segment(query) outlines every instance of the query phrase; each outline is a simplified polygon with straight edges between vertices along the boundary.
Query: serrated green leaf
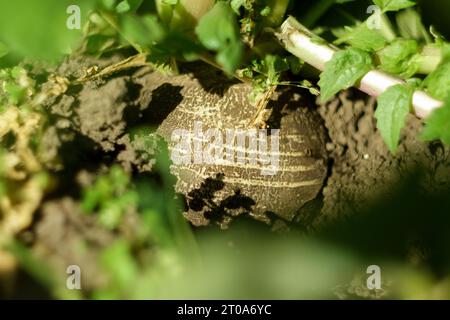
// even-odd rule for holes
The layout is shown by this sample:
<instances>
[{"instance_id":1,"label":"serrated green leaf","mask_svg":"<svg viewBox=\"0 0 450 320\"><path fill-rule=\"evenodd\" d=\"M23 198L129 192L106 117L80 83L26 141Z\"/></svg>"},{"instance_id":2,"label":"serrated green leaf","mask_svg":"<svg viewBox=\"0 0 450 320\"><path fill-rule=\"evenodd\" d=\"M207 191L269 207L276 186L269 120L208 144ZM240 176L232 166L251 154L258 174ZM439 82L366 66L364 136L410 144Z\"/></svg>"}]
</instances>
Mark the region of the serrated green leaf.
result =
<instances>
[{"instance_id":1,"label":"serrated green leaf","mask_svg":"<svg viewBox=\"0 0 450 320\"><path fill-rule=\"evenodd\" d=\"M321 89L321 99L323 103L329 100L340 91L348 88L354 85L366 74L372 69L372 58L368 53L359 49L352 48L336 52L331 60L326 64L325 69L320 76L319 85Z\"/></svg>"},{"instance_id":2,"label":"serrated green leaf","mask_svg":"<svg viewBox=\"0 0 450 320\"><path fill-rule=\"evenodd\" d=\"M445 100L444 106L436 110L426 119L425 123L425 127L422 133L421 138L427 141L435 140L439 139L446 144L450 146L450 94L446 101Z\"/></svg>"},{"instance_id":3,"label":"serrated green leaf","mask_svg":"<svg viewBox=\"0 0 450 320\"><path fill-rule=\"evenodd\" d=\"M417 4L416 3L415 0L373 0L373 2L381 8L383 12L394 11L398 11L402 9L408 8L413 6Z\"/></svg>"},{"instance_id":4,"label":"serrated green leaf","mask_svg":"<svg viewBox=\"0 0 450 320\"><path fill-rule=\"evenodd\" d=\"M420 57L418 41L413 40L397 39L388 46L379 52L378 55L380 62L380 69L389 73L394 74L406 79L414 75L420 69Z\"/></svg>"},{"instance_id":5,"label":"serrated green leaf","mask_svg":"<svg viewBox=\"0 0 450 320\"><path fill-rule=\"evenodd\" d=\"M208 13L203 16L196 27L195 31L201 43L209 50L218 51L217 60L224 68L228 73L233 73L240 64L243 51L241 40L240 42L239 27L237 21L237 17L229 5L224 2L217 2L214 6Z\"/></svg>"},{"instance_id":6,"label":"serrated green leaf","mask_svg":"<svg viewBox=\"0 0 450 320\"><path fill-rule=\"evenodd\" d=\"M338 45L343 43L347 43L354 47L367 51L376 51L381 49L386 45L386 40L381 33L377 30L369 28L366 23L362 23L354 28L347 28L341 36L334 43Z\"/></svg>"},{"instance_id":7,"label":"serrated green leaf","mask_svg":"<svg viewBox=\"0 0 450 320\"><path fill-rule=\"evenodd\" d=\"M378 104L375 116L377 120L377 126L383 139L391 152L395 154L397 150L401 131L405 124L406 118L410 110L414 90L409 85L396 85L389 88L382 94L378 98Z\"/></svg>"},{"instance_id":8,"label":"serrated green leaf","mask_svg":"<svg viewBox=\"0 0 450 320\"><path fill-rule=\"evenodd\" d=\"M428 92L433 96L438 99L445 100L450 94L450 58L441 64L437 69L426 78L424 82L424 86L426 87Z\"/></svg>"}]
</instances>

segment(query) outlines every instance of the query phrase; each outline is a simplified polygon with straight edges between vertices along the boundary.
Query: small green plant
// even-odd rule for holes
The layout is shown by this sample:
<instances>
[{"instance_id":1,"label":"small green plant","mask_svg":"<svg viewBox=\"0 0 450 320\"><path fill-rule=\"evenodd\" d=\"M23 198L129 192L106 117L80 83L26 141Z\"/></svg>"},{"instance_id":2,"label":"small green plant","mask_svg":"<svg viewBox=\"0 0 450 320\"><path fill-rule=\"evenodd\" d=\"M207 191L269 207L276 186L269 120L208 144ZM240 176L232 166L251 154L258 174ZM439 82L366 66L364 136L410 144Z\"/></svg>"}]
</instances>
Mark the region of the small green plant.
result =
<instances>
[{"instance_id":1,"label":"small green plant","mask_svg":"<svg viewBox=\"0 0 450 320\"><path fill-rule=\"evenodd\" d=\"M93 186L85 189L84 192L82 204L82 208L87 214L97 210L99 222L107 228L114 229L121 223L123 215L129 210L136 209L138 197L137 193L129 188L130 182L129 176L125 173L121 167L117 166L113 166L110 170L107 175L103 175L97 178Z\"/></svg>"}]
</instances>

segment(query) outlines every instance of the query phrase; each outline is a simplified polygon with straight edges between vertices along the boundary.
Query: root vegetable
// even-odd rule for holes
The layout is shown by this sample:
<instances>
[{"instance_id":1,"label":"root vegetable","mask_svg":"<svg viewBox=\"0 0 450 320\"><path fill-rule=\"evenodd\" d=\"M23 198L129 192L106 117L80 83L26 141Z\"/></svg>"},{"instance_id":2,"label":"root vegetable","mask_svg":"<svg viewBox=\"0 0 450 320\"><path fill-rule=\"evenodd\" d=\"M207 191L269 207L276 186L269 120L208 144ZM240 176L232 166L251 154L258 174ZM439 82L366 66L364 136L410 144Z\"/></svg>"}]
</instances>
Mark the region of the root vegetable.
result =
<instances>
[{"instance_id":1,"label":"root vegetable","mask_svg":"<svg viewBox=\"0 0 450 320\"><path fill-rule=\"evenodd\" d=\"M270 218L266 214L271 212L286 220L292 220L303 205L316 197L323 185L327 172L325 142L325 132L320 118L314 109L309 107L294 89L275 93L270 103L274 110L268 122L270 129L279 129L279 150L271 148L272 134L268 129L267 144L268 157L278 156L279 162L273 173L264 175L261 171L269 167L259 159L254 163L250 162L251 155L249 135L245 137L246 148L241 148L242 144L237 143L237 135L231 139L236 142L224 147L223 153L233 153L234 161L222 163L218 162L195 161L195 157L204 155L208 148L214 147L218 143L215 136L207 138L208 129L219 130L225 146L227 129L243 130L246 135L254 128L248 125L257 108L248 102L248 95L252 89L251 85L243 83L234 84L225 78L218 77L212 68L205 77L212 88L204 88L201 84L204 80L197 80L188 75L163 78L158 74L148 75L142 84L146 89L159 94L152 93L152 103L160 110L169 110L158 130L168 143L172 156L184 140L190 146L189 163L172 164L171 171L178 179L176 190L186 196L188 207L187 217L196 225L203 225L215 220L223 227L235 216L249 212L254 218L270 223ZM179 88L182 99L176 106L166 106L173 97L175 88ZM196 135L196 123L201 123L201 134ZM174 137L175 130L186 133ZM238 161L241 150L245 161ZM162 90L162 83L166 83L167 93ZM198 151L195 143L202 142Z\"/></svg>"}]
</instances>

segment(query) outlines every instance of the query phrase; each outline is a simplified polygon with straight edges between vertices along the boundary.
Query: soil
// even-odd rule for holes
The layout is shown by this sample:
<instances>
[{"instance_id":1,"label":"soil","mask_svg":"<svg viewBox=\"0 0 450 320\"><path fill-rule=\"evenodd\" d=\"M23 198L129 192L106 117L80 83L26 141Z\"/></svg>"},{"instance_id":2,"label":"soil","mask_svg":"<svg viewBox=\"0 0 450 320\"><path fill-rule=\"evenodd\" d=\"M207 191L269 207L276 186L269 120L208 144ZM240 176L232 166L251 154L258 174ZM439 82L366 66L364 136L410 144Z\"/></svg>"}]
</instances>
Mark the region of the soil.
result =
<instances>
[{"instance_id":1,"label":"soil","mask_svg":"<svg viewBox=\"0 0 450 320\"><path fill-rule=\"evenodd\" d=\"M114 240L114 235L110 232L96 225L94 216L87 216L81 211L78 204L71 198L66 197L58 200L49 201L42 206L40 219L34 230L34 236L32 249L39 257L45 257L47 262L57 270L64 270L70 265L78 265L83 271L83 287L88 291L105 284L106 279L99 268L100 262L98 258L100 250L108 246Z\"/></svg>"},{"instance_id":2,"label":"soil","mask_svg":"<svg viewBox=\"0 0 450 320\"><path fill-rule=\"evenodd\" d=\"M379 132L376 128L376 121L374 115L376 105L375 100L353 90L349 90L342 93L333 101L325 105L319 105L319 111L324 121L331 141L327 146L331 161L329 178L323 190L323 207L315 223L325 223L352 213L357 212L381 199L386 201L399 182L413 174L419 170L423 173L422 184L423 189L429 192L436 192L446 190L450 187L450 150L437 141L429 143L422 141L418 138L424 123L413 115L408 115L407 124L402 132L400 145L396 155L392 155L384 143Z\"/></svg>"}]
</instances>

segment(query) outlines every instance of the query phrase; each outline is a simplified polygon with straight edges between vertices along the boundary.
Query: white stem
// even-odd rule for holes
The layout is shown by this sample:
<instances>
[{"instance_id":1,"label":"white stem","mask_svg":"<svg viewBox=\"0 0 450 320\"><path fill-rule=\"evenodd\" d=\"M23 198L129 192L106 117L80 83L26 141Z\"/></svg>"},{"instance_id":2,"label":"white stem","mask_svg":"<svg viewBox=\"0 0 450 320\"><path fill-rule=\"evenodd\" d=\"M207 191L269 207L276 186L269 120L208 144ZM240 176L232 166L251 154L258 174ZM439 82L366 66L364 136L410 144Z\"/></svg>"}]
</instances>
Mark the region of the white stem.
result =
<instances>
[{"instance_id":1,"label":"white stem","mask_svg":"<svg viewBox=\"0 0 450 320\"><path fill-rule=\"evenodd\" d=\"M317 69L323 71L327 62L331 60L333 56L339 49L329 44L324 40L316 36L297 21L293 17L289 17L282 25L277 36L284 48L291 53ZM377 70L373 70L364 76L357 87L360 90L372 96L377 97L390 87L399 84L405 84L403 80L381 71ZM442 106L442 102L433 98L422 91L415 91L413 98L413 103L414 113L421 118L426 118L436 109Z\"/></svg>"}]
</instances>

